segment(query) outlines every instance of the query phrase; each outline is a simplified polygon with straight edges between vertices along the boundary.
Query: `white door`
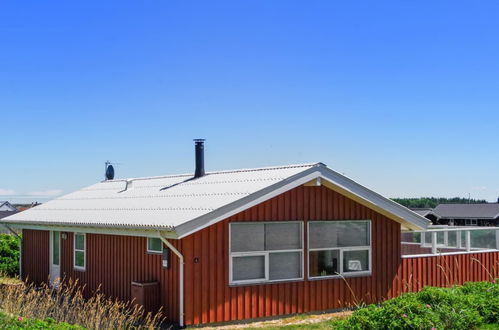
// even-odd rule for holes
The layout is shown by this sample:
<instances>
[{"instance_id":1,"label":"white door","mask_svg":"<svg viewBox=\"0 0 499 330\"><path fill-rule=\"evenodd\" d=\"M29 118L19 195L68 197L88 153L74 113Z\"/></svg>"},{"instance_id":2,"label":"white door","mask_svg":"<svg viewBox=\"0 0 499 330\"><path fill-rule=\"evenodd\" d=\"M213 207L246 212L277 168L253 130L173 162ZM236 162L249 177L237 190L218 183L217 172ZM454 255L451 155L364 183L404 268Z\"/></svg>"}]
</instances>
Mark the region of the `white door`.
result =
<instances>
[{"instance_id":1,"label":"white door","mask_svg":"<svg viewBox=\"0 0 499 330\"><path fill-rule=\"evenodd\" d=\"M55 281L60 278L60 232L56 231L51 231L50 234L50 285L53 286ZM56 284L57 287L57 283Z\"/></svg>"}]
</instances>

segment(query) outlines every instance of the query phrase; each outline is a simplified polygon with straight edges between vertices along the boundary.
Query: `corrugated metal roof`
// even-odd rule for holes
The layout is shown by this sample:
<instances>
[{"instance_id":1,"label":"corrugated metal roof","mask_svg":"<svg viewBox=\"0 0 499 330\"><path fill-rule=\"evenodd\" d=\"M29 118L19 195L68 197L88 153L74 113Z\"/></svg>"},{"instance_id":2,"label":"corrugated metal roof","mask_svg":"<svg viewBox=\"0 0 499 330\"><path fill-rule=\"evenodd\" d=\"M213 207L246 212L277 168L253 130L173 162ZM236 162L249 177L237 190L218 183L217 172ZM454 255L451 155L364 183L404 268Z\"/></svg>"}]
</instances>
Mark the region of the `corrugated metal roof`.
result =
<instances>
[{"instance_id":1,"label":"corrugated metal roof","mask_svg":"<svg viewBox=\"0 0 499 330\"><path fill-rule=\"evenodd\" d=\"M207 172L203 177L192 179L193 174L189 174L104 181L60 197L5 219L10 222L35 222L39 224L59 224L97 225L166 228L172 229L179 225L208 213L317 165L318 164L304 164L252 169L245 169L230 171Z\"/></svg>"},{"instance_id":2,"label":"corrugated metal roof","mask_svg":"<svg viewBox=\"0 0 499 330\"><path fill-rule=\"evenodd\" d=\"M351 195L370 206L385 211L397 221L402 222L409 228L423 229L429 223L427 219L328 168L322 162L313 164L293 165L229 171L209 172L204 176L194 179L192 174L104 181L45 203L1 220L0 222L24 225L57 225L170 230L175 232L176 237L183 237L293 188L318 178L322 178L344 192Z\"/></svg>"},{"instance_id":3,"label":"corrugated metal roof","mask_svg":"<svg viewBox=\"0 0 499 330\"><path fill-rule=\"evenodd\" d=\"M442 218L461 219L494 219L499 216L499 203L485 203L481 204L440 204L432 211Z\"/></svg>"},{"instance_id":4,"label":"corrugated metal roof","mask_svg":"<svg viewBox=\"0 0 499 330\"><path fill-rule=\"evenodd\" d=\"M0 211L0 219L10 216L17 213L17 211Z\"/></svg>"}]
</instances>

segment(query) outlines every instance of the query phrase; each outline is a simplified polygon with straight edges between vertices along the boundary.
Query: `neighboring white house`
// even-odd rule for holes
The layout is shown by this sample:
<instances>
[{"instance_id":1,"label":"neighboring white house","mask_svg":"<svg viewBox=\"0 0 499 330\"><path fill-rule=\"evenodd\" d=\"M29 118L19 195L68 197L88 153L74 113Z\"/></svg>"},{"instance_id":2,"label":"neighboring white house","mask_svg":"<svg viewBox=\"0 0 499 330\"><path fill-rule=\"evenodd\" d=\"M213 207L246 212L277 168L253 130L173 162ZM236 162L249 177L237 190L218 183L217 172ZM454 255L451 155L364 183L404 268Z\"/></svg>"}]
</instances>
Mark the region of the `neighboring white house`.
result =
<instances>
[{"instance_id":1,"label":"neighboring white house","mask_svg":"<svg viewBox=\"0 0 499 330\"><path fill-rule=\"evenodd\" d=\"M0 212L5 212L3 211L12 212L16 212L17 210L14 206L7 201L0 201Z\"/></svg>"}]
</instances>

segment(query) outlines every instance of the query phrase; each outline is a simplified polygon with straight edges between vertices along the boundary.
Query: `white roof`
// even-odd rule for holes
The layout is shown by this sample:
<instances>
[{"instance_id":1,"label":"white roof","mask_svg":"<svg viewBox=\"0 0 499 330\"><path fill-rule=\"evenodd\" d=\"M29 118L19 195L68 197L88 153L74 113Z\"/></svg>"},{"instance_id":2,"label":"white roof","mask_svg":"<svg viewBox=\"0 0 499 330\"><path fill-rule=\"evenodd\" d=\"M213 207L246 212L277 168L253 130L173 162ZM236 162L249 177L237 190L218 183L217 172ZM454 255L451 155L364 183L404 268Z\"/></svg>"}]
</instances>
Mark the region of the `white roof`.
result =
<instances>
[{"instance_id":1,"label":"white roof","mask_svg":"<svg viewBox=\"0 0 499 330\"><path fill-rule=\"evenodd\" d=\"M429 221L402 206L373 192L319 163L311 164L280 166L264 168L214 172L209 172L204 176L196 179L190 174L103 181L3 219L0 222L21 225L67 225L74 226L154 229L174 231L177 237L182 237L300 185L320 177L353 193L361 199L369 202L406 221L420 229Z\"/></svg>"}]
</instances>

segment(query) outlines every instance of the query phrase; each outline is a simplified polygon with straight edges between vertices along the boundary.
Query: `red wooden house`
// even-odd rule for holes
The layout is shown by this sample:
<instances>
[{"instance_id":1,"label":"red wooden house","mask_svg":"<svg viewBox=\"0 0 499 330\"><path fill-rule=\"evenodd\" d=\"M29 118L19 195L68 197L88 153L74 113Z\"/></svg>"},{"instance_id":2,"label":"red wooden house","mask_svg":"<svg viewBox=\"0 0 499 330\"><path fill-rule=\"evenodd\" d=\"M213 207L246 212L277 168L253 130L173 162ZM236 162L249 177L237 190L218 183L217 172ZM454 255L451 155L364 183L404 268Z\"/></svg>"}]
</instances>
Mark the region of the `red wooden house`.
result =
<instances>
[{"instance_id":1,"label":"red wooden house","mask_svg":"<svg viewBox=\"0 0 499 330\"><path fill-rule=\"evenodd\" d=\"M36 282L53 281L60 276L78 279L90 291L100 288L105 294L125 300L133 297L144 300L147 307L162 305L170 320L185 325L238 320L348 307L360 301L373 302L395 296L404 290L402 280L410 272L417 277L418 269L407 268L413 264L401 258L401 229L424 229L430 221L332 170L322 163L203 173L202 143L197 142L197 168L195 174L103 181L2 220L4 225L23 229L22 276ZM425 277L418 284L432 284L432 277Z\"/></svg>"}]
</instances>

